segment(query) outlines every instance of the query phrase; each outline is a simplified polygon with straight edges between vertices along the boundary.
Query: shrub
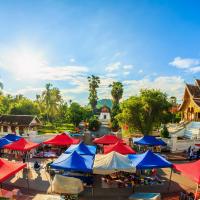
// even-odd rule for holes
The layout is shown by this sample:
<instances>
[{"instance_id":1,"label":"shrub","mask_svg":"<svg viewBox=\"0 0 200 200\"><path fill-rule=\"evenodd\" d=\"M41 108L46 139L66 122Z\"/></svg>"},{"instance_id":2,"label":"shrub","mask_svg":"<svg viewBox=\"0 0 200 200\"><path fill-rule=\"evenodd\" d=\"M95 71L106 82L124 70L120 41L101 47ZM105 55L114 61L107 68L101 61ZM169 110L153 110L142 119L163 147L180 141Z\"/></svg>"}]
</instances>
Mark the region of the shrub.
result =
<instances>
[{"instance_id":1,"label":"shrub","mask_svg":"<svg viewBox=\"0 0 200 200\"><path fill-rule=\"evenodd\" d=\"M88 127L90 131L97 131L100 127L101 123L99 121L96 117L91 117L93 118L90 118L89 122L89 126Z\"/></svg>"},{"instance_id":2,"label":"shrub","mask_svg":"<svg viewBox=\"0 0 200 200\"><path fill-rule=\"evenodd\" d=\"M162 130L161 131L161 137L166 138L170 137L169 136L169 132L166 126L167 125L164 125Z\"/></svg>"},{"instance_id":3,"label":"shrub","mask_svg":"<svg viewBox=\"0 0 200 200\"><path fill-rule=\"evenodd\" d=\"M113 131L118 131L119 129L119 125L117 120L115 118L111 123L111 127Z\"/></svg>"}]
</instances>

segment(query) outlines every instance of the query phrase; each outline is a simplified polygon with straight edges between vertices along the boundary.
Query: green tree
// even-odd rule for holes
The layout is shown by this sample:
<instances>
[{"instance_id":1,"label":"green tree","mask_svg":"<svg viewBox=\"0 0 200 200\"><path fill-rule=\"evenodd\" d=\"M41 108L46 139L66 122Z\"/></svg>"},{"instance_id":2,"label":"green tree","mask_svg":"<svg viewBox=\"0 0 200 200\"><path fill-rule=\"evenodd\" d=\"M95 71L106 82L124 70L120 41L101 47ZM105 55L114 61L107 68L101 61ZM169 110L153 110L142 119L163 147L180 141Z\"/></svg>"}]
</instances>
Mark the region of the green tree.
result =
<instances>
[{"instance_id":1,"label":"green tree","mask_svg":"<svg viewBox=\"0 0 200 200\"><path fill-rule=\"evenodd\" d=\"M90 118L89 122L89 126L88 127L90 131L98 131L100 127L101 124L97 118L97 117L94 116Z\"/></svg>"},{"instance_id":2,"label":"green tree","mask_svg":"<svg viewBox=\"0 0 200 200\"><path fill-rule=\"evenodd\" d=\"M112 87L111 92L113 103L114 105L114 103L119 104L119 102L123 95L123 84L120 82L114 82L110 85L108 86L111 87Z\"/></svg>"},{"instance_id":3,"label":"green tree","mask_svg":"<svg viewBox=\"0 0 200 200\"><path fill-rule=\"evenodd\" d=\"M10 109L9 114L20 115L38 115L39 113L38 107L37 107L36 103L31 100L24 97L19 100L19 99L13 103Z\"/></svg>"},{"instance_id":4,"label":"green tree","mask_svg":"<svg viewBox=\"0 0 200 200\"><path fill-rule=\"evenodd\" d=\"M67 111L67 117L69 122L74 124L76 126L80 125L79 124L83 119L84 118L83 109L78 103L74 102L72 103L71 104Z\"/></svg>"},{"instance_id":5,"label":"green tree","mask_svg":"<svg viewBox=\"0 0 200 200\"><path fill-rule=\"evenodd\" d=\"M112 123L111 125L113 130L117 130L119 129L119 125L117 119L114 117L120 113L120 109L119 102L123 95L123 84L120 82L114 82L108 87L112 87L111 92L113 104L111 112L111 123Z\"/></svg>"},{"instance_id":6,"label":"green tree","mask_svg":"<svg viewBox=\"0 0 200 200\"><path fill-rule=\"evenodd\" d=\"M62 97L61 96L60 91L59 89L54 87L52 89L52 84L48 83L45 87L45 91L43 91L41 96L37 96L37 101L39 101L43 103L45 111L44 112L46 115L48 121L51 121L55 119L59 112L59 107L62 101ZM38 99L39 97L40 99L40 100Z\"/></svg>"},{"instance_id":7,"label":"green tree","mask_svg":"<svg viewBox=\"0 0 200 200\"><path fill-rule=\"evenodd\" d=\"M164 125L160 133L161 135L161 137L166 138L170 137L169 136L169 132L166 126L167 125Z\"/></svg>"},{"instance_id":8,"label":"green tree","mask_svg":"<svg viewBox=\"0 0 200 200\"><path fill-rule=\"evenodd\" d=\"M101 79L97 76L91 75L93 76L89 76L88 78L89 88L89 102L92 108L94 114L96 107L98 98L97 93L97 88L99 88L100 80Z\"/></svg>"},{"instance_id":9,"label":"green tree","mask_svg":"<svg viewBox=\"0 0 200 200\"><path fill-rule=\"evenodd\" d=\"M122 113L118 114L117 117L118 120L121 125L126 124L127 124L130 129L139 130L142 134L147 135L151 134L154 128L161 124L163 121L165 117L163 117L167 114L171 104L167 101L167 95L158 90L153 90L155 89L149 90L145 89L140 91L140 95L138 96L133 96L123 102L122 101L121 107Z\"/></svg>"}]
</instances>

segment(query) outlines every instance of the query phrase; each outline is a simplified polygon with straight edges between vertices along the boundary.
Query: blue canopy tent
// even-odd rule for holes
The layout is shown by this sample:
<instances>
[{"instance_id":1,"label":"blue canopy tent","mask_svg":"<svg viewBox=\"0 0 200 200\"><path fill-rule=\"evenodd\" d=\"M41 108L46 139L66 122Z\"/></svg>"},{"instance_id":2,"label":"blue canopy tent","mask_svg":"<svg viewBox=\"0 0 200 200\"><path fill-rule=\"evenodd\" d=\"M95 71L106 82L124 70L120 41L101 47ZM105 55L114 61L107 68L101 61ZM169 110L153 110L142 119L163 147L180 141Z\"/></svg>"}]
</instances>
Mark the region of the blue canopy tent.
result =
<instances>
[{"instance_id":1,"label":"blue canopy tent","mask_svg":"<svg viewBox=\"0 0 200 200\"><path fill-rule=\"evenodd\" d=\"M12 141L8 140L5 138L0 138L0 148L2 148L6 145L12 143Z\"/></svg>"},{"instance_id":2,"label":"blue canopy tent","mask_svg":"<svg viewBox=\"0 0 200 200\"><path fill-rule=\"evenodd\" d=\"M72 145L64 152L67 154L69 154L75 151L80 155L95 155L96 153L96 151L97 147L95 146L90 145L86 145L82 142L76 145Z\"/></svg>"},{"instance_id":3,"label":"blue canopy tent","mask_svg":"<svg viewBox=\"0 0 200 200\"><path fill-rule=\"evenodd\" d=\"M142 154L132 154L128 155L128 158L132 161L133 165L134 166L138 169L145 169L162 168L170 168L172 167L172 163L166 160L166 159L159 155L152 152L153 151L148 150L148 151Z\"/></svg>"},{"instance_id":4,"label":"blue canopy tent","mask_svg":"<svg viewBox=\"0 0 200 200\"><path fill-rule=\"evenodd\" d=\"M59 169L67 171L71 171L86 172L92 172L92 169L94 160L94 156L88 155L79 155L75 150L73 153L69 154L64 154L66 153L61 154L61 156L50 165L51 167L55 169Z\"/></svg>"},{"instance_id":5,"label":"blue canopy tent","mask_svg":"<svg viewBox=\"0 0 200 200\"><path fill-rule=\"evenodd\" d=\"M167 145L163 140L159 139L155 138L157 137L151 136L143 136L143 137L135 139L136 138L133 138L133 142L136 144L140 145L155 146L165 146Z\"/></svg>"},{"instance_id":6,"label":"blue canopy tent","mask_svg":"<svg viewBox=\"0 0 200 200\"><path fill-rule=\"evenodd\" d=\"M1 138L4 138L13 142L17 141L23 137L18 136L14 134L8 134L5 136Z\"/></svg>"}]
</instances>

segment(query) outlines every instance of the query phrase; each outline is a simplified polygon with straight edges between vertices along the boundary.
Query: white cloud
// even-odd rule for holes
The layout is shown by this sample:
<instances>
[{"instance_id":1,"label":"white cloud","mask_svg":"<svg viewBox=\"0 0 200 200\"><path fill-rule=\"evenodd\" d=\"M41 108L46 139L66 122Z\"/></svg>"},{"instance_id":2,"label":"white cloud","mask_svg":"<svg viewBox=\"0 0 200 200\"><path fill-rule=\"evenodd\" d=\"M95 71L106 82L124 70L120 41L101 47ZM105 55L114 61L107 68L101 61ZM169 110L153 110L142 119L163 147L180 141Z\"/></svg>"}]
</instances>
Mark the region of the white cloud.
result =
<instances>
[{"instance_id":1,"label":"white cloud","mask_svg":"<svg viewBox=\"0 0 200 200\"><path fill-rule=\"evenodd\" d=\"M70 77L80 76L88 72L88 68L85 66L75 65L57 66L53 66L49 65L43 53L39 51L31 49L27 47L23 46L18 49L9 49L1 50L0 53L0 68L1 68L9 72L18 80L69 80L72 78ZM71 62L75 62L75 58L71 58L70 60Z\"/></svg>"},{"instance_id":2,"label":"white cloud","mask_svg":"<svg viewBox=\"0 0 200 200\"><path fill-rule=\"evenodd\" d=\"M193 67L188 70L193 73L197 73L200 72L200 66L195 66L197 67Z\"/></svg>"},{"instance_id":3,"label":"white cloud","mask_svg":"<svg viewBox=\"0 0 200 200\"><path fill-rule=\"evenodd\" d=\"M116 62L116 63L109 64L105 69L106 72L111 73L118 70L121 64L120 62Z\"/></svg>"},{"instance_id":4,"label":"white cloud","mask_svg":"<svg viewBox=\"0 0 200 200\"><path fill-rule=\"evenodd\" d=\"M129 80L123 81L124 87L125 87L124 96L126 98L132 95L138 94L141 88L142 89L150 89L152 88L159 89L164 92L165 92L170 96L176 96L179 100L183 98L182 97L184 89L184 80L179 76L159 76L161 77L156 77L156 78L152 80L148 78L146 78L138 80Z\"/></svg>"},{"instance_id":5,"label":"white cloud","mask_svg":"<svg viewBox=\"0 0 200 200\"><path fill-rule=\"evenodd\" d=\"M77 61L73 58L69 58L71 59L69 60L72 64L73 63Z\"/></svg>"},{"instance_id":6,"label":"white cloud","mask_svg":"<svg viewBox=\"0 0 200 200\"><path fill-rule=\"evenodd\" d=\"M175 57L173 61L169 63L171 65L178 68L183 69L187 69L195 66L200 64L200 60L198 59L191 58L187 58Z\"/></svg>"},{"instance_id":7,"label":"white cloud","mask_svg":"<svg viewBox=\"0 0 200 200\"><path fill-rule=\"evenodd\" d=\"M126 76L130 74L130 72L129 71L125 71L122 73Z\"/></svg>"},{"instance_id":8,"label":"white cloud","mask_svg":"<svg viewBox=\"0 0 200 200\"><path fill-rule=\"evenodd\" d=\"M142 74L143 72L142 68L141 70L138 71L139 74Z\"/></svg>"},{"instance_id":9,"label":"white cloud","mask_svg":"<svg viewBox=\"0 0 200 200\"><path fill-rule=\"evenodd\" d=\"M185 70L185 72L197 73L200 72L200 59L192 58L187 58L175 57L173 61L169 63L171 65L177 68Z\"/></svg>"},{"instance_id":10,"label":"white cloud","mask_svg":"<svg viewBox=\"0 0 200 200\"><path fill-rule=\"evenodd\" d=\"M125 65L124 64L123 69L128 70L133 68L133 65Z\"/></svg>"}]
</instances>

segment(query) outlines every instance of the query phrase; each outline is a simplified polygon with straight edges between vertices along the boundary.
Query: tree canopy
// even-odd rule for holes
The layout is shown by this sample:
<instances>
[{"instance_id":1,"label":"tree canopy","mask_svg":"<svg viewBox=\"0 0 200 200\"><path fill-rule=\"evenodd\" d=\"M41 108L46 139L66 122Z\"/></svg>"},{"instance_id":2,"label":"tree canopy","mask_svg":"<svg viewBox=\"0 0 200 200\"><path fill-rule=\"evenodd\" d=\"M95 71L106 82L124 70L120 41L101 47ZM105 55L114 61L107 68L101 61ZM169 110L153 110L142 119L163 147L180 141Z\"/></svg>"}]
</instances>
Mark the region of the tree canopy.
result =
<instances>
[{"instance_id":1,"label":"tree canopy","mask_svg":"<svg viewBox=\"0 0 200 200\"><path fill-rule=\"evenodd\" d=\"M170 104L167 99L167 95L158 90L150 89L152 90L144 89L146 90L141 90L139 96L133 96L129 98L121 103L121 110L122 112L116 116L116 117L121 125L127 124L129 128L131 128L135 130L139 130L142 134L147 135L151 134L153 130L154 127L165 121L166 117L165 117L169 112Z\"/></svg>"},{"instance_id":2,"label":"tree canopy","mask_svg":"<svg viewBox=\"0 0 200 200\"><path fill-rule=\"evenodd\" d=\"M97 76L91 75L93 76L89 76L88 78L89 88L89 97L88 97L90 105L91 105L93 112L94 114L96 107L98 98L97 93L97 88L99 88L100 80L101 79Z\"/></svg>"}]
</instances>

